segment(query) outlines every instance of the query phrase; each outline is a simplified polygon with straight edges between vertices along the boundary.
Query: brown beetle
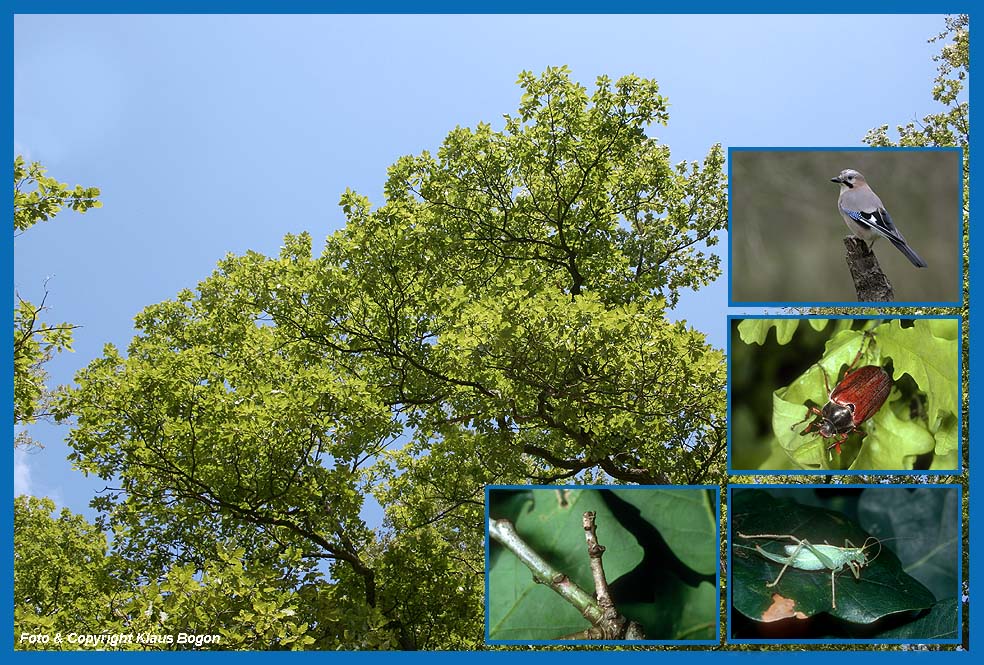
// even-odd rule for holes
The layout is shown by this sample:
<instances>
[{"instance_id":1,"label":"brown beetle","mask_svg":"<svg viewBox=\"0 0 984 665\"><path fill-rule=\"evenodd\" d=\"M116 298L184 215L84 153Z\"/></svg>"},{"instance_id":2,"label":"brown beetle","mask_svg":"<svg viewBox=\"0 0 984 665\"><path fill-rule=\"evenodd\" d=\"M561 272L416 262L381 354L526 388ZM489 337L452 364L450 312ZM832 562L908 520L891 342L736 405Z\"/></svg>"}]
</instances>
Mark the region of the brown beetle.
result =
<instances>
[{"instance_id":1,"label":"brown beetle","mask_svg":"<svg viewBox=\"0 0 984 665\"><path fill-rule=\"evenodd\" d=\"M825 386L829 393L828 401L822 409L810 405L807 420L812 415L818 416L801 434L806 434L815 430L825 439L837 437L826 449L834 448L840 455L841 446L852 432L882 408L892 388L892 380L883 368L875 365L867 365L848 372L831 392L827 375L824 370Z\"/></svg>"}]
</instances>

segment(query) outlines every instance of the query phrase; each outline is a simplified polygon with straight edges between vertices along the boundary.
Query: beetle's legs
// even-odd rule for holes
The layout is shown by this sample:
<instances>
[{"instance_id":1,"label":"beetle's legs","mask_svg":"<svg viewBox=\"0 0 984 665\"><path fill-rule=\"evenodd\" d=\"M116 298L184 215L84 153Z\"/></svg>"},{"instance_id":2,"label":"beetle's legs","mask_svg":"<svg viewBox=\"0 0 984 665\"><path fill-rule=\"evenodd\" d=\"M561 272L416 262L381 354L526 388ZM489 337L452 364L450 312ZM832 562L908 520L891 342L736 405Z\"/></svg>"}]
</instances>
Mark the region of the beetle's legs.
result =
<instances>
[{"instance_id":1,"label":"beetle's legs","mask_svg":"<svg viewBox=\"0 0 984 665\"><path fill-rule=\"evenodd\" d=\"M790 429L794 429L814 416L823 416L821 409L815 406L810 406L806 417L800 421L792 425ZM815 423L811 423L801 434L805 434L812 430L815 426Z\"/></svg>"}]
</instances>

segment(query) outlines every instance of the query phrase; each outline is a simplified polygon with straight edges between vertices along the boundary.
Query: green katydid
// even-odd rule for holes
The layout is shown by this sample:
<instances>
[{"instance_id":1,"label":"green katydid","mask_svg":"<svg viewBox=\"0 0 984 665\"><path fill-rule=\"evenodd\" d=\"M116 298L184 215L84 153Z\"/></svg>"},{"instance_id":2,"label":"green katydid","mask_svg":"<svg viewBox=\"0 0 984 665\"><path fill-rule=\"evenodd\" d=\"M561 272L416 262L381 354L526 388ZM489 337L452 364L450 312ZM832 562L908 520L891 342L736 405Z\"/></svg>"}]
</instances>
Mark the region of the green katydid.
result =
<instances>
[{"instance_id":1,"label":"green katydid","mask_svg":"<svg viewBox=\"0 0 984 665\"><path fill-rule=\"evenodd\" d=\"M789 540L796 544L784 546L786 556L768 552L757 544L754 549L762 556L783 566L775 580L765 585L771 588L777 585L789 566L800 570L809 571L831 570L831 586L832 608L836 609L835 575L846 567L850 569L856 579L860 579L860 571L879 555L869 558L866 553L867 548L877 543L880 551L880 541L873 537L867 538L861 547L857 547L849 540L845 540L845 547L838 547L825 542L822 546L788 534L762 534L748 535L737 533L740 538L753 539ZM874 542L869 546L869 540Z\"/></svg>"}]
</instances>

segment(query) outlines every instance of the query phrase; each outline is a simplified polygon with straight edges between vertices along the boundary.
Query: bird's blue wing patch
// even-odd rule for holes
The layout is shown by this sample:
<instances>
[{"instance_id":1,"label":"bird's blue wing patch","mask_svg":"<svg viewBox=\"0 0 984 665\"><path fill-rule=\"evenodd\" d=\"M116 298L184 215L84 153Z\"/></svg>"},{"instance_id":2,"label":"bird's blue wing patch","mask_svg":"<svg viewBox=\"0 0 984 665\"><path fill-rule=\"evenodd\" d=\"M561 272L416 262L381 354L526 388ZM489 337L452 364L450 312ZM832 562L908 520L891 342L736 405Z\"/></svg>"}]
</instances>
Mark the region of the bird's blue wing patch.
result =
<instances>
[{"instance_id":1,"label":"bird's blue wing patch","mask_svg":"<svg viewBox=\"0 0 984 665\"><path fill-rule=\"evenodd\" d=\"M875 231L892 241L899 241L904 242L887 212L882 208L871 212L864 211L850 210L841 208L842 212L856 222L864 227Z\"/></svg>"},{"instance_id":2,"label":"bird's blue wing patch","mask_svg":"<svg viewBox=\"0 0 984 665\"><path fill-rule=\"evenodd\" d=\"M865 227L872 227L873 225L872 213L867 213L862 211L852 210L841 208L842 212L856 222Z\"/></svg>"}]
</instances>

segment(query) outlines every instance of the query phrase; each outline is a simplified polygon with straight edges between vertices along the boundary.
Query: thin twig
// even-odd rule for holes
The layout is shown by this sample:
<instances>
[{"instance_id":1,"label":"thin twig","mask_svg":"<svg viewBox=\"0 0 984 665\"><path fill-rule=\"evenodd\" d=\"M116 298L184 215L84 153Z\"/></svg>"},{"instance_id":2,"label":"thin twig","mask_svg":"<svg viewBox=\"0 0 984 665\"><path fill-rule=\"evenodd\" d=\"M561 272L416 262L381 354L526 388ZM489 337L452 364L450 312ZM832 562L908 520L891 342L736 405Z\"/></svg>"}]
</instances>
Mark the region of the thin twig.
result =
<instances>
[{"instance_id":1,"label":"thin twig","mask_svg":"<svg viewBox=\"0 0 984 665\"><path fill-rule=\"evenodd\" d=\"M589 628L575 633L555 638L559 640L644 640L645 636L641 625L633 621L629 621L619 613L611 597L601 560L605 548L597 541L594 512L584 512L582 522L588 547L588 552L596 591L594 596L588 593L542 558L519 536L511 522L504 519L489 521L489 535L516 555L532 572L535 582L546 584L580 612L592 624Z\"/></svg>"},{"instance_id":2,"label":"thin twig","mask_svg":"<svg viewBox=\"0 0 984 665\"><path fill-rule=\"evenodd\" d=\"M490 521L489 528L490 536L516 555L532 572L535 581L547 585L571 604L594 626L602 621L604 613L593 597L546 561L523 541L509 520L501 519Z\"/></svg>"},{"instance_id":3,"label":"thin twig","mask_svg":"<svg viewBox=\"0 0 984 665\"><path fill-rule=\"evenodd\" d=\"M583 513L583 522L589 557L595 588L595 595L600 605L605 611L614 610L614 603L611 597L602 561L602 557L606 548L598 543L595 524L596 513L590 511Z\"/></svg>"}]
</instances>

